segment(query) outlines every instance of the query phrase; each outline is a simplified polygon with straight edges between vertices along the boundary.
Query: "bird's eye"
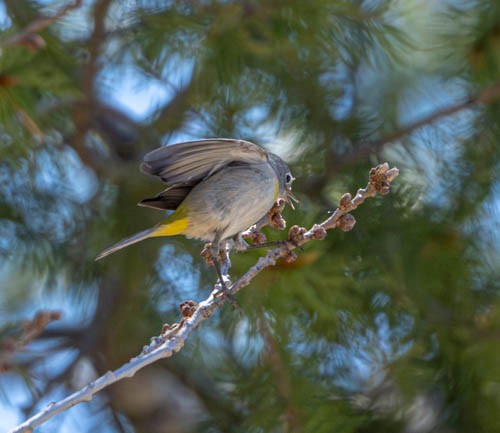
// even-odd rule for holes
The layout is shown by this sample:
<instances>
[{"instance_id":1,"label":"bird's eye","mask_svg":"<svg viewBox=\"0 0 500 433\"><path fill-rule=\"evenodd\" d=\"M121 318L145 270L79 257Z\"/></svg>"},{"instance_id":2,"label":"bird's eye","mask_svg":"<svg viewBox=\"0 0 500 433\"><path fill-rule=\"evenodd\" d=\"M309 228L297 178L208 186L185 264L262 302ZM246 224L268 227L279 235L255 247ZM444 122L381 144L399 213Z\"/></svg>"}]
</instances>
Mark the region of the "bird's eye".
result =
<instances>
[{"instance_id":1,"label":"bird's eye","mask_svg":"<svg viewBox=\"0 0 500 433\"><path fill-rule=\"evenodd\" d=\"M286 184L291 184L294 179L292 175L290 174L292 173L287 173L285 177L285 180Z\"/></svg>"}]
</instances>

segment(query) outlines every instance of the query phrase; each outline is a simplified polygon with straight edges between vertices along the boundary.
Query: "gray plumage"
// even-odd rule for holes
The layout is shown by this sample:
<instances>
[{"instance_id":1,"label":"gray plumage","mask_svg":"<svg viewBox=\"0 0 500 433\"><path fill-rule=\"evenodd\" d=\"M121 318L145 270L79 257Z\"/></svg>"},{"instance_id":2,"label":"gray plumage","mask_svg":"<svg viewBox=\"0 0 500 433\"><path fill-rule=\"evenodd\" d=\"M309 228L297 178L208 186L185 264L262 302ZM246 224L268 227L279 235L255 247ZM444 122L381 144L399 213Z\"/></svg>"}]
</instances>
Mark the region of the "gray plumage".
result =
<instances>
[{"instance_id":1,"label":"gray plumage","mask_svg":"<svg viewBox=\"0 0 500 433\"><path fill-rule=\"evenodd\" d=\"M286 199L294 198L291 192L291 185L294 179L286 163L279 157L248 141L221 138L186 142L159 148L145 155L141 168L143 172L158 177L168 185L167 189L153 197L142 200L139 205L165 210L179 210L154 228L139 233L118 243L102 252L97 258L101 258L124 247L149 237L182 234L189 238L196 238L213 243L214 249L218 248L220 242L237 235L264 217L278 197ZM187 227L177 230L162 230L179 220L187 221Z\"/></svg>"}]
</instances>

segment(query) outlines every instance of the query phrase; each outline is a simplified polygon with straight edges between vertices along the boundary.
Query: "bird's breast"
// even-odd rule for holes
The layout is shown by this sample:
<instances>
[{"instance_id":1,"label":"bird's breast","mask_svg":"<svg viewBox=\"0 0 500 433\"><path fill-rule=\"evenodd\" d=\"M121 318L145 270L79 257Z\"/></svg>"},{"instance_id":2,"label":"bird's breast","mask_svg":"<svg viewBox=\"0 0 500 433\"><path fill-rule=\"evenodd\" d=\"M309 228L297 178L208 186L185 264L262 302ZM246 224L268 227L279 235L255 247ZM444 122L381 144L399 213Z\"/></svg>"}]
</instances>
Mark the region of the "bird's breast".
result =
<instances>
[{"instance_id":1,"label":"bird's breast","mask_svg":"<svg viewBox=\"0 0 500 433\"><path fill-rule=\"evenodd\" d=\"M216 236L220 239L229 238L245 230L262 218L269 210L275 201L276 193L279 188L277 176L271 166L266 162L255 164L243 164L225 167L207 179L199 183L189 194L184 201L188 214L189 225L185 232L186 236L202 239L206 241L213 241Z\"/></svg>"}]
</instances>

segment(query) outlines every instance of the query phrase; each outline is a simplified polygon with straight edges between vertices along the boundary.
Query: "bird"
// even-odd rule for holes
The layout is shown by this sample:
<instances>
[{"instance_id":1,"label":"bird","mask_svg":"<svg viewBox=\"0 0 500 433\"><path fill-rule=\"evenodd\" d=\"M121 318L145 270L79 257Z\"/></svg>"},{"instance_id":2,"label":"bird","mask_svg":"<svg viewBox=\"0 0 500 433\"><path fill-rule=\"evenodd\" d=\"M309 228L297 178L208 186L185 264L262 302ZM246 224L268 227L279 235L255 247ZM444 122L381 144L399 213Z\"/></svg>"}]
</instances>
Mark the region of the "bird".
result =
<instances>
[{"instance_id":1,"label":"bird","mask_svg":"<svg viewBox=\"0 0 500 433\"><path fill-rule=\"evenodd\" d=\"M291 200L297 201L292 192L292 184L295 179L286 163L278 156L249 141L225 138L216 138L184 142L160 147L146 154L140 167L141 171L147 174L158 177L167 184L167 188L156 196L141 200L138 205L173 212L158 224L124 239L105 249L96 256L97 261L117 251L148 238L181 235L210 243L215 266L220 246L229 239L237 239L241 233L265 217L277 199L282 198L293 207Z\"/></svg>"}]
</instances>

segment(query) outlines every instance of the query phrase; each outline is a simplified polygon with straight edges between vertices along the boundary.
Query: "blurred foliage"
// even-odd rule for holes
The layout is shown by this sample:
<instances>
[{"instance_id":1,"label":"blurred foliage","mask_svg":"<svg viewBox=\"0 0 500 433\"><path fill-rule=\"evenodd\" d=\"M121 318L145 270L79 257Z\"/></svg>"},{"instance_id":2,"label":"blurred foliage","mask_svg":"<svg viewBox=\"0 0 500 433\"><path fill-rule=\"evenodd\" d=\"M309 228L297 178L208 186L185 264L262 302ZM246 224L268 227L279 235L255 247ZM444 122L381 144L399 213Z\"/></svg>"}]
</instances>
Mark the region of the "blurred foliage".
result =
<instances>
[{"instance_id":1,"label":"blurred foliage","mask_svg":"<svg viewBox=\"0 0 500 433\"><path fill-rule=\"evenodd\" d=\"M178 304L185 299L204 299L216 277L199 256L202 245L182 238L147 240L96 264L93 258L103 247L159 221L163 213L134 206L140 199L160 191L162 186L137 171L142 154L157 146L182 140L219 136L241 137L262 144L288 160L297 178L294 188L302 203L296 211L285 210L287 223L309 226L326 218L343 193L365 186L369 167L385 159L402 170L389 196L368 201L355 212L357 224L351 233L331 232L325 241L307 244L296 262L266 270L236 297L243 315L226 306L194 334L179 354L102 393L93 402L76 407L40 429L53 431L222 432L499 432L500 399L500 304L499 105L493 102L441 118L366 154L363 147L430 113L458 103L500 79L499 45L500 9L496 2L477 0L244 1L136 1L90 0L40 32L41 41L31 35L11 45L7 42L37 18L56 14L64 1L0 1L0 283L0 356L5 367L0 380L2 406L19 420L133 357L164 324L179 320ZM64 316L26 344L15 339L12 329L18 330L40 310L60 310ZM234 253L232 275L241 275L264 252ZM286 234L267 231L269 238L280 239ZM149 96L150 108L138 109Z\"/></svg>"}]
</instances>

